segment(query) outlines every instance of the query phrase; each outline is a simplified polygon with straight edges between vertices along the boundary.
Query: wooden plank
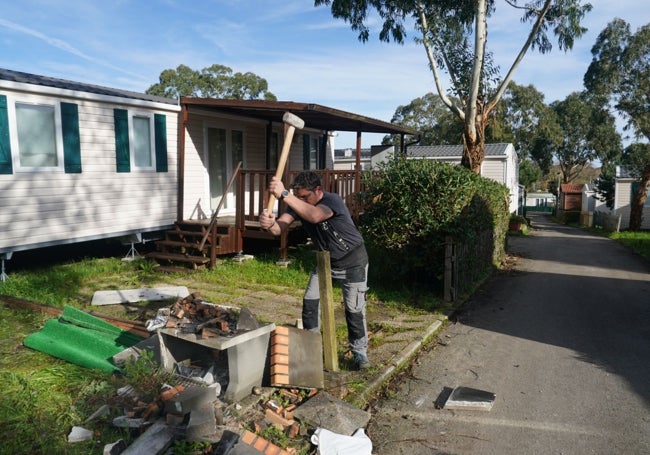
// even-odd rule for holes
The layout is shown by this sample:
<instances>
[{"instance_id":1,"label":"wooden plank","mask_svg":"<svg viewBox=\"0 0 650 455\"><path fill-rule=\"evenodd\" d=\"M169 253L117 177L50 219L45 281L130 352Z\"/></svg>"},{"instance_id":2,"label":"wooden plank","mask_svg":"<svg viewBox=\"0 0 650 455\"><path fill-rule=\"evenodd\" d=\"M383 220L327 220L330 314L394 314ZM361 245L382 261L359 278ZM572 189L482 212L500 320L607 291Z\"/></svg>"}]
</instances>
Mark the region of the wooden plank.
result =
<instances>
[{"instance_id":1,"label":"wooden plank","mask_svg":"<svg viewBox=\"0 0 650 455\"><path fill-rule=\"evenodd\" d=\"M14 297L6 295L0 295L0 302L10 308L22 310L29 309L41 312L54 317L58 317L63 311L63 309L42 304ZM144 323L137 321L132 321L109 316L95 313L91 311L85 311L89 314L112 324L124 330L146 338L152 335L146 329Z\"/></svg>"},{"instance_id":2,"label":"wooden plank","mask_svg":"<svg viewBox=\"0 0 650 455\"><path fill-rule=\"evenodd\" d=\"M326 369L334 372L339 371L336 336L336 325L333 300L332 281L331 277L330 258L328 251L317 251L317 266L319 282L320 297L321 315L323 334L324 365Z\"/></svg>"}]
</instances>

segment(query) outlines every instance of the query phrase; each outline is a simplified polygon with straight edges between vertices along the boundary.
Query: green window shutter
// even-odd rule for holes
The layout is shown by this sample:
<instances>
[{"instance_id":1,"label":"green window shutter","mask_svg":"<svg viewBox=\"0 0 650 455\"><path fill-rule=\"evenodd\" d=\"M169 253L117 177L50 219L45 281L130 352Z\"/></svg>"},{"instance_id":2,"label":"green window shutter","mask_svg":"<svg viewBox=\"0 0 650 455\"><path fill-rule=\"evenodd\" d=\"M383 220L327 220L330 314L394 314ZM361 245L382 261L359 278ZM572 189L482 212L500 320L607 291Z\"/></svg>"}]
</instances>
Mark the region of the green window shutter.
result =
<instances>
[{"instance_id":1,"label":"green window shutter","mask_svg":"<svg viewBox=\"0 0 650 455\"><path fill-rule=\"evenodd\" d=\"M156 171L157 172L168 172L167 149L166 124L166 116L161 114L154 114L155 140Z\"/></svg>"},{"instance_id":2,"label":"green window shutter","mask_svg":"<svg viewBox=\"0 0 650 455\"><path fill-rule=\"evenodd\" d=\"M307 134L303 134L303 170L309 170L310 168L310 136Z\"/></svg>"},{"instance_id":3,"label":"green window shutter","mask_svg":"<svg viewBox=\"0 0 650 455\"><path fill-rule=\"evenodd\" d=\"M7 97L4 95L0 95L0 174L12 174L13 172L12 160L10 143L9 128L8 116Z\"/></svg>"},{"instance_id":4,"label":"green window shutter","mask_svg":"<svg viewBox=\"0 0 650 455\"><path fill-rule=\"evenodd\" d=\"M82 171L80 146L79 125L78 106L75 104L61 102L62 131L64 152L64 168L66 173L81 173Z\"/></svg>"},{"instance_id":5,"label":"green window shutter","mask_svg":"<svg viewBox=\"0 0 650 455\"><path fill-rule=\"evenodd\" d=\"M130 172L130 159L128 125L128 111L123 109L114 109L115 138L116 152L116 172Z\"/></svg>"}]
</instances>

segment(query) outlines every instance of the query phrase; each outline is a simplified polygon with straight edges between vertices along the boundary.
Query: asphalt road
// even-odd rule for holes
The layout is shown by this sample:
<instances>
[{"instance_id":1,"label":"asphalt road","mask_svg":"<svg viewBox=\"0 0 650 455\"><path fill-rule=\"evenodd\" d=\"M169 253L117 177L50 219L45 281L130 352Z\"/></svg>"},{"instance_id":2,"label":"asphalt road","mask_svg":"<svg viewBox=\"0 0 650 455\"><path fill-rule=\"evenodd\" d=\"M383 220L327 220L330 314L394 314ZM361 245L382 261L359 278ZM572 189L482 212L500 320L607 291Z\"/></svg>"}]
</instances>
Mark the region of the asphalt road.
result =
<instances>
[{"instance_id":1,"label":"asphalt road","mask_svg":"<svg viewBox=\"0 0 650 455\"><path fill-rule=\"evenodd\" d=\"M382 455L455 454L508 455L545 454L650 454L650 265L615 242L578 229L556 224L546 217L535 216L531 236L509 238L508 251L517 258L514 272L500 274L481 288L458 315L438 336L438 345L420 355L410 374L405 376L392 394L373 408L368 432L373 442L373 453ZM442 392L460 385L496 393L492 410L486 411L437 409L435 404Z\"/></svg>"}]
</instances>

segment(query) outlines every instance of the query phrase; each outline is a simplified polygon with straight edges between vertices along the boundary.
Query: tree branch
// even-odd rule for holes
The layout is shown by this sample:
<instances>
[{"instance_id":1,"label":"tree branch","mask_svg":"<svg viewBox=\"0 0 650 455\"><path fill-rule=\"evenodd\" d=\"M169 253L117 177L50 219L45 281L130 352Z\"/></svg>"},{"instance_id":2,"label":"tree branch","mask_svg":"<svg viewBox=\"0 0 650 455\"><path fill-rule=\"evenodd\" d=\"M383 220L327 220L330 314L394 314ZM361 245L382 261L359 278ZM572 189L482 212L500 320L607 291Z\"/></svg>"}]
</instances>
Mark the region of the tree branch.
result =
<instances>
[{"instance_id":1,"label":"tree branch","mask_svg":"<svg viewBox=\"0 0 650 455\"><path fill-rule=\"evenodd\" d=\"M437 91L443 103L456 115L462 120L465 121L465 113L454 104L444 91L441 83L439 70L427 37L428 25L425 14L423 5L421 1L417 1L417 7L421 22L421 28L423 39L423 43L432 70Z\"/></svg>"},{"instance_id":2,"label":"tree branch","mask_svg":"<svg viewBox=\"0 0 650 455\"><path fill-rule=\"evenodd\" d=\"M487 104L485 109L485 113L490 112L499 101L513 77L514 72L521 62L524 56L527 52L544 21L546 14L550 8L552 0L546 0L542 9L537 14L537 19L534 26L531 30L527 39L511 66L506 76L503 80L494 96ZM507 3L513 6L511 2L507 0Z\"/></svg>"},{"instance_id":3,"label":"tree branch","mask_svg":"<svg viewBox=\"0 0 650 455\"><path fill-rule=\"evenodd\" d=\"M475 49L476 53L474 59L471 85L469 95L468 105L466 107L466 130L473 139L476 135L476 129L477 103L485 53L487 25L486 24L486 0L479 0L477 3L477 9L475 23ZM483 111L481 115L487 115Z\"/></svg>"}]
</instances>

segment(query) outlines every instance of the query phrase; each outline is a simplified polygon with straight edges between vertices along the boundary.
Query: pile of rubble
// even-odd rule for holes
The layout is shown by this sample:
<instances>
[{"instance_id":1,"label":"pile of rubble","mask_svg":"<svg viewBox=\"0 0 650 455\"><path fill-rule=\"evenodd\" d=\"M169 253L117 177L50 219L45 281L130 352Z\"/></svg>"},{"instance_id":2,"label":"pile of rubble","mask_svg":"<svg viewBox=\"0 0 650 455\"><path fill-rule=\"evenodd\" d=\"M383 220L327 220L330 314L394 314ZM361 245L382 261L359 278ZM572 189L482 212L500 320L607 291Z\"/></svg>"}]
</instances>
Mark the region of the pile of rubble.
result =
<instances>
[{"instance_id":1,"label":"pile of rubble","mask_svg":"<svg viewBox=\"0 0 650 455\"><path fill-rule=\"evenodd\" d=\"M193 333L202 338L210 338L220 336L233 336L239 330L257 328L257 322L254 327L242 327L238 322L238 315L230 308L215 305L202 299L200 293L196 292L179 299L171 307L159 309L155 317L147 321L146 328L151 332L161 328L177 329L185 333Z\"/></svg>"},{"instance_id":2,"label":"pile of rubble","mask_svg":"<svg viewBox=\"0 0 650 455\"><path fill-rule=\"evenodd\" d=\"M184 344L188 340L185 350L174 359L171 384L166 384L154 399L145 400L130 386L120 389L112 406L103 406L88 419L87 424L99 419L130 431L135 440L129 445L121 440L104 447L104 454L172 454L171 446L178 440L200 443L203 454L218 455L270 454L287 455L298 453L315 453L314 446L319 444L318 432L329 432L326 438L322 433L320 440L333 441L332 435L354 439L354 443L369 444L369 439L357 431L367 425L370 415L322 391L322 367L317 367L320 385L312 387L301 383L261 387L261 373L256 385L245 390L245 399L227 400L227 391L239 387L230 368L236 360L248 366L250 349L247 345L235 355L230 352L238 337L249 338L263 326L248 310L214 305L201 299L199 292L179 299L169 307L160 309L146 324L152 335L141 343L115 356L114 363L123 365L147 351L163 366L175 343ZM85 439L87 430L75 426L69 436L70 443ZM315 334L293 328L291 334L299 338L296 345L306 345L301 337ZM282 448L264 435L276 435L283 434ZM281 332L285 340L290 336L286 327L271 327ZM265 344L261 363L269 363ZM122 415L112 416L115 409L123 410ZM222 357L229 357L224 367ZM318 453L329 453L320 447ZM313 372L305 376L311 381ZM270 352L276 346L271 341ZM228 349L219 350L223 344ZM322 355L322 346L317 354Z\"/></svg>"}]
</instances>

